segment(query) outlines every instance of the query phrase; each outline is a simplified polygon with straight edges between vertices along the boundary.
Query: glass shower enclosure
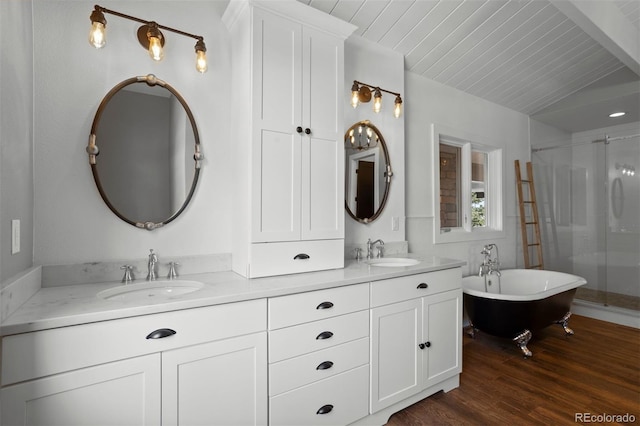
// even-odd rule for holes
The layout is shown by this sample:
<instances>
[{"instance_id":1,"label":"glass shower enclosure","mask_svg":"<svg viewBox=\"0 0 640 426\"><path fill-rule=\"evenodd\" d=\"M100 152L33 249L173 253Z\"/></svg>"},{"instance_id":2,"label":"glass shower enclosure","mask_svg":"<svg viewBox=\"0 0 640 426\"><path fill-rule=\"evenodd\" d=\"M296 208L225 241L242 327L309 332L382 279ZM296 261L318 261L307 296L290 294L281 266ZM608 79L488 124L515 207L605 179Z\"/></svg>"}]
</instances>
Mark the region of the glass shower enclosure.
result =
<instances>
[{"instance_id":1,"label":"glass shower enclosure","mask_svg":"<svg viewBox=\"0 0 640 426\"><path fill-rule=\"evenodd\" d=\"M539 148L532 148L531 160L533 164L539 210L545 269L567 272L584 277L587 281L586 285L578 289L576 298L593 303L636 311L640 310L640 134L629 134L613 137L603 134L591 141Z\"/></svg>"}]
</instances>

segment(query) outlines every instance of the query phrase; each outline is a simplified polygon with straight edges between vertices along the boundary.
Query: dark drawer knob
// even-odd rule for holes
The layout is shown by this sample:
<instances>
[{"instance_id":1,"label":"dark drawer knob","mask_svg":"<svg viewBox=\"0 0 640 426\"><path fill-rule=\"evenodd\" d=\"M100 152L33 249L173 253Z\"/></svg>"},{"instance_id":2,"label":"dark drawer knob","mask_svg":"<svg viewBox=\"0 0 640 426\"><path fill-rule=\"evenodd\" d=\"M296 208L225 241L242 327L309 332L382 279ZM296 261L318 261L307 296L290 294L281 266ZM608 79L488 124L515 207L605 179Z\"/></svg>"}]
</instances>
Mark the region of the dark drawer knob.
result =
<instances>
[{"instance_id":1,"label":"dark drawer knob","mask_svg":"<svg viewBox=\"0 0 640 426\"><path fill-rule=\"evenodd\" d=\"M328 309L333 307L334 305L332 302L326 301L321 303L315 308L319 310L324 309Z\"/></svg>"},{"instance_id":2,"label":"dark drawer knob","mask_svg":"<svg viewBox=\"0 0 640 426\"><path fill-rule=\"evenodd\" d=\"M323 340L331 338L333 335L333 333L329 331L325 331L321 333L316 337L316 340Z\"/></svg>"},{"instance_id":3,"label":"dark drawer knob","mask_svg":"<svg viewBox=\"0 0 640 426\"><path fill-rule=\"evenodd\" d=\"M428 284L424 283L420 283L417 287L419 289L426 289L428 288Z\"/></svg>"},{"instance_id":4,"label":"dark drawer knob","mask_svg":"<svg viewBox=\"0 0 640 426\"><path fill-rule=\"evenodd\" d=\"M302 127L300 126L299 125L296 129L296 130L298 133L302 133L303 131Z\"/></svg>"},{"instance_id":5,"label":"dark drawer knob","mask_svg":"<svg viewBox=\"0 0 640 426\"><path fill-rule=\"evenodd\" d=\"M305 128L305 134L309 135L310 133L311 135L311 129L309 128Z\"/></svg>"},{"instance_id":6,"label":"dark drawer knob","mask_svg":"<svg viewBox=\"0 0 640 426\"><path fill-rule=\"evenodd\" d=\"M154 331L150 333L150 334L146 336L146 339L158 339L168 337L176 334L177 332L171 329L166 328L162 328Z\"/></svg>"},{"instance_id":7,"label":"dark drawer knob","mask_svg":"<svg viewBox=\"0 0 640 426\"><path fill-rule=\"evenodd\" d=\"M294 256L294 260L303 260L310 259L310 257L309 255L304 253L301 253Z\"/></svg>"},{"instance_id":8,"label":"dark drawer knob","mask_svg":"<svg viewBox=\"0 0 640 426\"><path fill-rule=\"evenodd\" d=\"M318 410L316 414L320 414L321 415L330 413L333 409L333 405L329 404L328 404L321 407Z\"/></svg>"},{"instance_id":9,"label":"dark drawer knob","mask_svg":"<svg viewBox=\"0 0 640 426\"><path fill-rule=\"evenodd\" d=\"M323 362L317 366L316 370L324 370L329 369L333 366L333 362L329 361L324 361L326 362Z\"/></svg>"}]
</instances>

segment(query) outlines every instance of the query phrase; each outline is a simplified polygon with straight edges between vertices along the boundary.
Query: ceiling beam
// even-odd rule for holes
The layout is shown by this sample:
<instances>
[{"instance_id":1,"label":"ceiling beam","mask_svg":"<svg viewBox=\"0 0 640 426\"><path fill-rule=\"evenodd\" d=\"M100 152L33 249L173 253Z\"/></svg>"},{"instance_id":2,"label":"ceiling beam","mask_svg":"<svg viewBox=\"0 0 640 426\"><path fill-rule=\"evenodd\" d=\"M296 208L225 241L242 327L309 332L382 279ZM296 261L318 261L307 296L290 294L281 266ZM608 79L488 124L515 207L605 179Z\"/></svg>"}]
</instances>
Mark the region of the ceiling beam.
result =
<instances>
[{"instance_id":1,"label":"ceiling beam","mask_svg":"<svg viewBox=\"0 0 640 426\"><path fill-rule=\"evenodd\" d=\"M594 0L551 0L552 4L578 26L634 72L640 76L640 32L622 13L616 5L611 2Z\"/></svg>"}]
</instances>

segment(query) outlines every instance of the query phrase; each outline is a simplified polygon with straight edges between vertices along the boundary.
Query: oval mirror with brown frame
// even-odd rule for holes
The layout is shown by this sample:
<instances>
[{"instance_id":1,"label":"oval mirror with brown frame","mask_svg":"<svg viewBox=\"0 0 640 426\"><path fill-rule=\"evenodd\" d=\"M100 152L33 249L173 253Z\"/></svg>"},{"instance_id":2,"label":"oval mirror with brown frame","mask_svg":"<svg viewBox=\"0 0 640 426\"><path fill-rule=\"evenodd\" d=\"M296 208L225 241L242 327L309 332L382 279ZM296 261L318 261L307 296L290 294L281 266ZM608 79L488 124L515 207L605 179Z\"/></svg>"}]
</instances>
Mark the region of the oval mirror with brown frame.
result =
<instances>
[{"instance_id":1,"label":"oval mirror with brown frame","mask_svg":"<svg viewBox=\"0 0 640 426\"><path fill-rule=\"evenodd\" d=\"M111 211L124 221L136 227L150 230L163 226L172 221L182 213L192 198L197 184L203 157L197 127L192 113L184 98L170 85L150 74L124 80L109 91L100 104L93 121L87 150L94 179L100 195Z\"/></svg>"},{"instance_id":2,"label":"oval mirror with brown frame","mask_svg":"<svg viewBox=\"0 0 640 426\"><path fill-rule=\"evenodd\" d=\"M391 178L393 174L388 151L385 141L379 129L367 120L354 123L347 131L344 138L345 150L345 208L352 218L362 223L370 223L379 217L385 206L389 195Z\"/></svg>"}]
</instances>

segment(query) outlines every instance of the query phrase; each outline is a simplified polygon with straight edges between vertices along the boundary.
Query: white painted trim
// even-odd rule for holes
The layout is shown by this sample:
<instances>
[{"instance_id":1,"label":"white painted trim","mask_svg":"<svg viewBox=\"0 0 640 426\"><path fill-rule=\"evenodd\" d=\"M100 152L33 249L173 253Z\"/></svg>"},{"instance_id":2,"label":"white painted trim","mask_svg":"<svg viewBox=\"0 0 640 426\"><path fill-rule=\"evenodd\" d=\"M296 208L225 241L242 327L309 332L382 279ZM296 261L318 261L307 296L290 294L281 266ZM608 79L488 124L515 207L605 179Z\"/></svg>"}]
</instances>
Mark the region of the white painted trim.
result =
<instances>
[{"instance_id":1,"label":"white painted trim","mask_svg":"<svg viewBox=\"0 0 640 426\"><path fill-rule=\"evenodd\" d=\"M637 311L630 310L588 302L577 299L573 301L572 309L572 313L600 320L640 329L640 313Z\"/></svg>"},{"instance_id":2,"label":"white painted trim","mask_svg":"<svg viewBox=\"0 0 640 426\"><path fill-rule=\"evenodd\" d=\"M487 143L483 137L443 125L432 123L431 128L433 155L432 179L433 185L433 210L434 214L433 229L433 244L451 243L504 238L506 234L504 227L505 219L505 205L506 197L504 177L505 170L503 148ZM439 147L441 136L448 144L462 147L462 170L461 177L464 192L464 182L471 184L471 149L487 152L489 165L498 163L501 167L488 167L488 190L491 195L487 209L490 213L488 226L484 228L472 228L470 218L465 218L463 226L459 228L454 228L445 233L440 233L440 222L439 218L440 206L439 190L440 186L439 171ZM471 214L470 197L462 197L461 204L462 211Z\"/></svg>"}]
</instances>

